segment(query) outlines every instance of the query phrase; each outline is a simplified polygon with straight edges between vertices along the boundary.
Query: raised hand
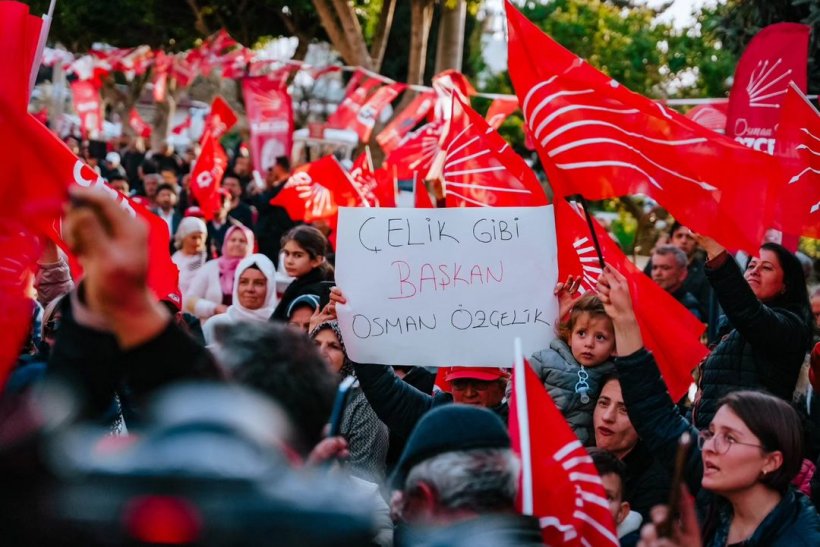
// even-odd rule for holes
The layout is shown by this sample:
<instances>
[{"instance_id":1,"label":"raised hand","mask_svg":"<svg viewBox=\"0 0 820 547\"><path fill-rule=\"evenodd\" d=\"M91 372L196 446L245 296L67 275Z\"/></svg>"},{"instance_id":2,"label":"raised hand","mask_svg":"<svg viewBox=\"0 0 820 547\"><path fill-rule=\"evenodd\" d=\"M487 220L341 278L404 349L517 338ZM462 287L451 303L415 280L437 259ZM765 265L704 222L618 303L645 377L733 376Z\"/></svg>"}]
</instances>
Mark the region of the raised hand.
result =
<instances>
[{"instance_id":1,"label":"raised hand","mask_svg":"<svg viewBox=\"0 0 820 547\"><path fill-rule=\"evenodd\" d=\"M554 294L557 296L559 305L559 319L563 320L570 311L574 303L581 295L579 291L581 280L581 276L575 277L570 275L565 282L558 282L554 288Z\"/></svg>"}]
</instances>

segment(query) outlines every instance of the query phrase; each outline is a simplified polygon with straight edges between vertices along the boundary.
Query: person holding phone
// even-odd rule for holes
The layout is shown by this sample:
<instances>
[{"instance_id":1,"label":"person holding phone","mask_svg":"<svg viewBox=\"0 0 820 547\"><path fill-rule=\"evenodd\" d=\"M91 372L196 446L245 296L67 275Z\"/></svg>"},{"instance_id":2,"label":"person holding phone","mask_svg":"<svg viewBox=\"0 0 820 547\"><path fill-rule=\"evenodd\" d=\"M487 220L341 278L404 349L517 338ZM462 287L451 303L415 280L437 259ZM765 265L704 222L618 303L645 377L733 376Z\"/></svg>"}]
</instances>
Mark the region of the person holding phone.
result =
<instances>
[{"instance_id":1,"label":"person holding phone","mask_svg":"<svg viewBox=\"0 0 820 547\"><path fill-rule=\"evenodd\" d=\"M697 439L696 448L690 450L683 466L682 480L697 497L696 507L701 518L703 545L718 546L739 544L769 546L820 545L820 517L808 498L793 489L790 484L800 469L803 455L800 420L793 408L779 397L756 391L733 391L718 401L715 415L706 428L699 432L681 415L666 389L652 354L645 349L632 305L626 278L608 266L599 280L598 290L607 312L613 320L618 356L615 360L629 417L639 436L660 461L673 466L681 433L688 432Z\"/></svg>"}]
</instances>

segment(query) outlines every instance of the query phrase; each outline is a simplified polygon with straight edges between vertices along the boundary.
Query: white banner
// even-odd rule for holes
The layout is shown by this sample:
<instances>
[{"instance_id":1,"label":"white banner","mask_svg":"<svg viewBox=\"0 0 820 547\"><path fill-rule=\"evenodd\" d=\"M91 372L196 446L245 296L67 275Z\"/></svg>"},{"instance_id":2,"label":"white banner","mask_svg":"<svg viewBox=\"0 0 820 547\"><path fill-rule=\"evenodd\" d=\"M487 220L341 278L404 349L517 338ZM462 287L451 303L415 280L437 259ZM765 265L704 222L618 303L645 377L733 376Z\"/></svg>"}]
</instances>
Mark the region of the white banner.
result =
<instances>
[{"instance_id":1,"label":"white banner","mask_svg":"<svg viewBox=\"0 0 820 547\"><path fill-rule=\"evenodd\" d=\"M513 340L520 336L525 355L547 347L554 336L554 325L558 311L553 289L558 276L553 207L418 209L370 208L340 208L337 240L336 281L349 302L337 310L348 355L356 362L395 365L441 366L511 366Z\"/></svg>"}]
</instances>

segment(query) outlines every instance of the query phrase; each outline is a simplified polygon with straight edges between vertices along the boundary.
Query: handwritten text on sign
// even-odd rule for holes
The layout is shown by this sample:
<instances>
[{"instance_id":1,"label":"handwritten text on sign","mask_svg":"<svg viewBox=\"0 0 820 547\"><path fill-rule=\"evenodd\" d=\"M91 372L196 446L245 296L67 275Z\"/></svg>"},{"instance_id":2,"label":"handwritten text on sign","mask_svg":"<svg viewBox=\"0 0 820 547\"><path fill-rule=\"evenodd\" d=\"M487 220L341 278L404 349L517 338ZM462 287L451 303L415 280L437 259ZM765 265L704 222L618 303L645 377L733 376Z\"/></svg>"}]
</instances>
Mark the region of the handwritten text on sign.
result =
<instances>
[{"instance_id":1,"label":"handwritten text on sign","mask_svg":"<svg viewBox=\"0 0 820 547\"><path fill-rule=\"evenodd\" d=\"M337 310L348 354L356 362L432 366L511 366L513 340L520 336L525 354L547 347L551 339L558 306L552 291L557 279L556 244L552 206L532 208L475 208L441 209L340 208L336 263L336 281L349 302Z\"/></svg>"}]
</instances>

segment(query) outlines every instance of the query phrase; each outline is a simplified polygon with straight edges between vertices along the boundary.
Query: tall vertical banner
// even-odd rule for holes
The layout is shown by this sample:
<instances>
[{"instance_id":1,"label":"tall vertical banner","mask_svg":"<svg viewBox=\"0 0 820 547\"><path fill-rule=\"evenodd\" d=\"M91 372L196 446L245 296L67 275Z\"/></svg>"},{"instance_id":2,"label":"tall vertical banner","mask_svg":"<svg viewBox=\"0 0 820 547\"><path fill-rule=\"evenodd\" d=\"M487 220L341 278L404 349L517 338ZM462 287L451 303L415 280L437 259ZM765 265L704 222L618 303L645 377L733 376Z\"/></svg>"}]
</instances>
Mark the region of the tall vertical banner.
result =
<instances>
[{"instance_id":1,"label":"tall vertical banner","mask_svg":"<svg viewBox=\"0 0 820 547\"><path fill-rule=\"evenodd\" d=\"M789 83L793 81L802 92L806 92L807 80L808 45L810 26L796 23L778 23L764 28L751 40L738 63L730 95L726 127L726 135L753 149L771 154L775 152L775 129L780 117L780 109L786 95Z\"/></svg>"},{"instance_id":2,"label":"tall vertical banner","mask_svg":"<svg viewBox=\"0 0 820 547\"><path fill-rule=\"evenodd\" d=\"M251 138L251 151L255 170L263 174L273 166L278 156L290 156L293 140L293 112L291 99L288 93L266 77L252 77L243 79L242 85Z\"/></svg>"},{"instance_id":3,"label":"tall vertical banner","mask_svg":"<svg viewBox=\"0 0 820 547\"><path fill-rule=\"evenodd\" d=\"M78 80L71 83L71 88L75 110L80 119L81 130L83 138L89 137L94 138L98 137L102 132L103 126L102 104L98 90L91 80Z\"/></svg>"}]
</instances>

